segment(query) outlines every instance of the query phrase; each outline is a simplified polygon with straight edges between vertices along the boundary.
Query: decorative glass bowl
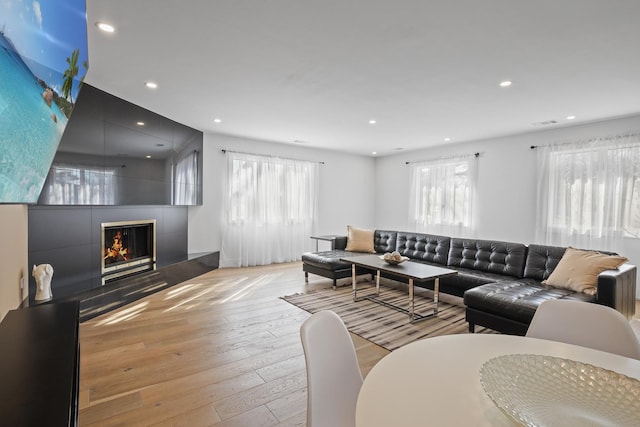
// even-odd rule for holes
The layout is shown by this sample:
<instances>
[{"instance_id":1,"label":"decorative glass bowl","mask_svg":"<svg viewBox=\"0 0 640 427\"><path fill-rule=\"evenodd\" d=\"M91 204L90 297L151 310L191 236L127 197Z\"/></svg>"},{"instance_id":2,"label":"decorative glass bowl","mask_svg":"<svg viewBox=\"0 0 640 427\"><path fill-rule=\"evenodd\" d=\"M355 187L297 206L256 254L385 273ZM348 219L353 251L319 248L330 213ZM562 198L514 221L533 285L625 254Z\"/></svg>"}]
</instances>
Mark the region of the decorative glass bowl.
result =
<instances>
[{"instance_id":1,"label":"decorative glass bowl","mask_svg":"<svg viewBox=\"0 0 640 427\"><path fill-rule=\"evenodd\" d=\"M391 257L389 253L378 257L383 260L385 262L391 265L398 265L410 259L409 257L402 256L399 258Z\"/></svg>"},{"instance_id":2,"label":"decorative glass bowl","mask_svg":"<svg viewBox=\"0 0 640 427\"><path fill-rule=\"evenodd\" d=\"M480 381L486 393L503 412L521 425L530 426L640 426L640 381L606 369L575 361L548 356L521 354L499 356L486 362L480 370Z\"/></svg>"}]
</instances>

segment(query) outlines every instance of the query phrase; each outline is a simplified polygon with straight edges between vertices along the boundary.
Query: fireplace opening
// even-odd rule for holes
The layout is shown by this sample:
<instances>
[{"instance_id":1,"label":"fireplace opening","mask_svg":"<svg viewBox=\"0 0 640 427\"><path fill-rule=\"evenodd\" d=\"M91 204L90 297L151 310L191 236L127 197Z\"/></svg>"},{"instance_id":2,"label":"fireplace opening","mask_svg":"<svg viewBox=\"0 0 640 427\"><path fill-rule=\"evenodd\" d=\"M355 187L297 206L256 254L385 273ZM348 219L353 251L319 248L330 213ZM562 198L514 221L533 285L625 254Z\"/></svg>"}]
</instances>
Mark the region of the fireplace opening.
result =
<instances>
[{"instance_id":1,"label":"fireplace opening","mask_svg":"<svg viewBox=\"0 0 640 427\"><path fill-rule=\"evenodd\" d=\"M102 279L103 285L116 279L150 270L155 270L156 266L156 220L143 220L141 221L126 221L105 223L101 223Z\"/></svg>"}]
</instances>

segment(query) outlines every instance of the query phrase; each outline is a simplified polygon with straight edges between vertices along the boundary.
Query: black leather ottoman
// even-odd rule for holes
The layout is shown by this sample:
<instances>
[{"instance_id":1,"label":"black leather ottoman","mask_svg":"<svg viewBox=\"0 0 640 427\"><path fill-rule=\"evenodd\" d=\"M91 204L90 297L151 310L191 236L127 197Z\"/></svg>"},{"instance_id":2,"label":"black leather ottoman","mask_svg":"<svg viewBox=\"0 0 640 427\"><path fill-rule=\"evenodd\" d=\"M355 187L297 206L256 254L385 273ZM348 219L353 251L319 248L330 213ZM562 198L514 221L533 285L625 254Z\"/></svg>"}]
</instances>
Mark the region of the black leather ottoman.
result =
<instances>
[{"instance_id":1,"label":"black leather ottoman","mask_svg":"<svg viewBox=\"0 0 640 427\"><path fill-rule=\"evenodd\" d=\"M503 333L518 335L525 335L532 318L537 308L543 301L551 299L568 299L594 302L597 297L587 294L574 292L570 290L545 286L535 281L525 280L521 281L509 281L485 284L468 290L464 293L464 302L466 306L466 319L469 324L469 332L474 333L475 324L479 324Z\"/></svg>"},{"instance_id":2,"label":"black leather ottoman","mask_svg":"<svg viewBox=\"0 0 640 427\"><path fill-rule=\"evenodd\" d=\"M302 256L303 266L303 270L305 273L305 281L308 281L308 274L310 273L333 279L333 288L336 288L337 279L351 277L352 274L351 263L339 260L343 257L353 256L355 252L350 252L342 250L333 250L329 251L304 253Z\"/></svg>"}]
</instances>

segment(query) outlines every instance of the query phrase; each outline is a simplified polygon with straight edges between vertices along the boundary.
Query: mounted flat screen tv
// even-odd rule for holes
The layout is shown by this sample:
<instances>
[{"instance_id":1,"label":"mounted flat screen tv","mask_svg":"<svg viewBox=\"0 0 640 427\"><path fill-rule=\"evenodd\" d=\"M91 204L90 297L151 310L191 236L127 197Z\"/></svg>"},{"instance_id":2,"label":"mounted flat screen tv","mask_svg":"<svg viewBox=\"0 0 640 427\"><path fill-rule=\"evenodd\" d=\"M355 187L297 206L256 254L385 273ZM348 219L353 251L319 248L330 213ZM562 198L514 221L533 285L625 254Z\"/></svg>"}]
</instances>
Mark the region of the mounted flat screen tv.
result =
<instances>
[{"instance_id":1,"label":"mounted flat screen tv","mask_svg":"<svg viewBox=\"0 0 640 427\"><path fill-rule=\"evenodd\" d=\"M33 0L29 1L0 1L0 203L36 203L81 87L81 82L88 68L88 52L85 0Z\"/></svg>"}]
</instances>

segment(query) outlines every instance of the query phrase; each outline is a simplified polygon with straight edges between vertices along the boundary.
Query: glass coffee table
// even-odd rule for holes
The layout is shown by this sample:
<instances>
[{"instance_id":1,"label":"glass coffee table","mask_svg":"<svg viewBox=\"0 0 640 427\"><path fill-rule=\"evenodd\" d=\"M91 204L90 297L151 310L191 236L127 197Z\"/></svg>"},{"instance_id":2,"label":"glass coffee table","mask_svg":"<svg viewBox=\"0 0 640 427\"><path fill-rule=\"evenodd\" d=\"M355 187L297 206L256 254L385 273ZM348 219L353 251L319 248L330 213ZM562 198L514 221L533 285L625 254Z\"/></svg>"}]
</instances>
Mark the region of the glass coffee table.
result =
<instances>
[{"instance_id":1,"label":"glass coffee table","mask_svg":"<svg viewBox=\"0 0 640 427\"><path fill-rule=\"evenodd\" d=\"M391 265L382 260L379 255L365 255L353 256L341 258L341 260L352 264L352 275L353 297L355 302L366 299L408 314L411 323L426 319L437 315L438 311L439 289L439 278L444 277L457 275L458 271L445 268L410 261L406 261L398 265ZM379 298L380 280L381 271L387 275L397 277L403 279L408 279L408 308L402 307ZM414 287L415 283L424 283L434 281L434 290L433 301L435 305L434 309L428 313L419 314L414 312ZM370 295L357 298L356 272L358 266L367 269L376 271L376 296Z\"/></svg>"}]
</instances>

